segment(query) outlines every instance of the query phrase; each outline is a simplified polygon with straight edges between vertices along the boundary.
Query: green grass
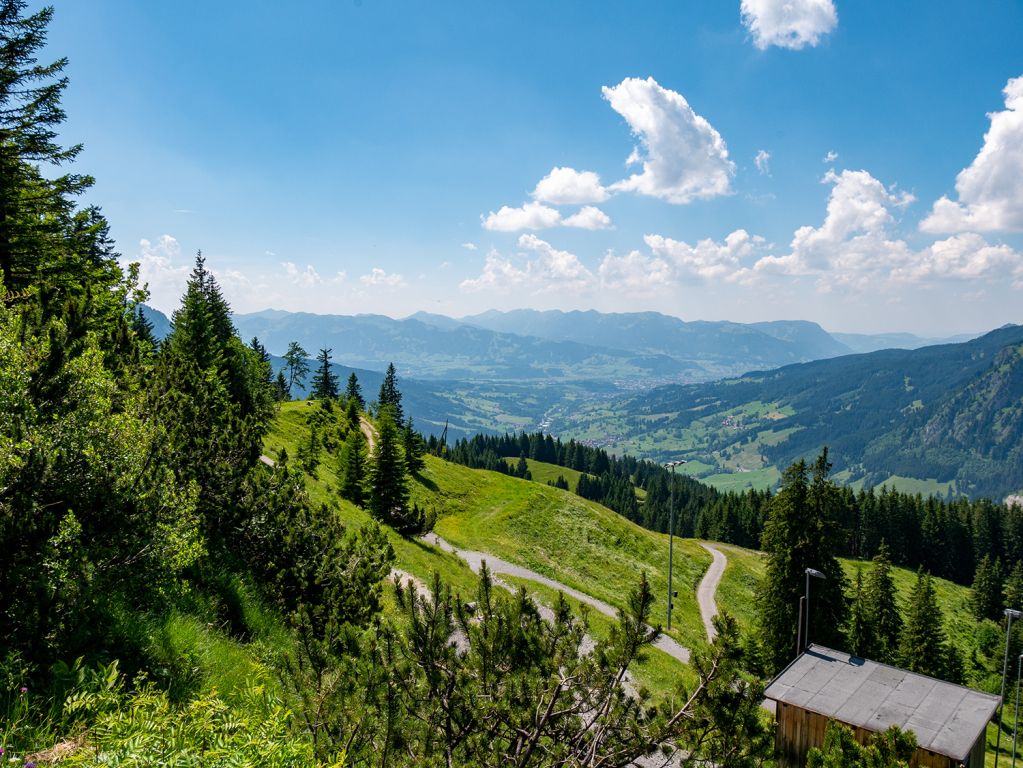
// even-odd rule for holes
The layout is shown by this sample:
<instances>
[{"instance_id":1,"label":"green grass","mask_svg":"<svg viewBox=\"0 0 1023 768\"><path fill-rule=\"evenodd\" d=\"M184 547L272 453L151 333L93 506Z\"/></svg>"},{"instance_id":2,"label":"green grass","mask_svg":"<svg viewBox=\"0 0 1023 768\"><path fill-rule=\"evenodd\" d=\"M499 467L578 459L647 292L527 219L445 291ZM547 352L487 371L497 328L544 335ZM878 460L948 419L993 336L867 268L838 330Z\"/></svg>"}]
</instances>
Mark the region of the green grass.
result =
<instances>
[{"instance_id":1,"label":"green grass","mask_svg":"<svg viewBox=\"0 0 1023 768\"><path fill-rule=\"evenodd\" d=\"M668 537L643 529L606 508L562 490L492 472L473 470L429 457L421 480L413 483L412 496L421 505L434 506L438 512L437 533L458 547L491 553L524 566L618 607L624 606L629 592L635 585L641 572L646 572L655 595L654 615L663 614L667 585ZM710 555L693 541L677 541L674 576L679 596L675 603L679 619L671 634L687 647L704 641L695 596L695 587L710 561Z\"/></svg>"},{"instance_id":2,"label":"green grass","mask_svg":"<svg viewBox=\"0 0 1023 768\"><path fill-rule=\"evenodd\" d=\"M880 485L908 494L920 494L926 497L932 495L944 496L949 493L956 494L956 485L954 480L946 482L939 482L934 479L923 479L892 475Z\"/></svg>"},{"instance_id":3,"label":"green grass","mask_svg":"<svg viewBox=\"0 0 1023 768\"><path fill-rule=\"evenodd\" d=\"M559 476L563 477L567 482L571 490L575 490L579 479L584 473L580 471L558 465L527 458L527 464L533 481L546 485L554 483ZM510 467L514 467L519 459L507 458L506 461Z\"/></svg>"},{"instance_id":4,"label":"green grass","mask_svg":"<svg viewBox=\"0 0 1023 768\"><path fill-rule=\"evenodd\" d=\"M745 472L730 472L708 475L700 478L701 481L721 491L740 491L752 488L762 490L773 487L777 483L781 476L780 472L774 466Z\"/></svg>"}]
</instances>

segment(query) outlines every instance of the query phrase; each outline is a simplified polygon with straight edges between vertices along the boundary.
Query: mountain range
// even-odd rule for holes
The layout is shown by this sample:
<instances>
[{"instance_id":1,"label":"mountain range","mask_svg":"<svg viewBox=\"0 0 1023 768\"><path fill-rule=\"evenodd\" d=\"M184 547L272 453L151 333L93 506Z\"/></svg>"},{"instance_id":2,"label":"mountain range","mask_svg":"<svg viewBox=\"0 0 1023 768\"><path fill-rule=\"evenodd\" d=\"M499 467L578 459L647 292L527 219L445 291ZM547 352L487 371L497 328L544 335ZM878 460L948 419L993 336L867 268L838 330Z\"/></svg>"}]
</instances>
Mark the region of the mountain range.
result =
<instances>
[{"instance_id":1,"label":"mountain range","mask_svg":"<svg viewBox=\"0 0 1023 768\"><path fill-rule=\"evenodd\" d=\"M931 346L913 350L886 350L803 363L710 383L660 387L642 394L556 415L553 426L563 435L592 440L602 434L603 444L621 451L659 459L686 458L696 474L764 472L763 478L777 478L778 471L800 458L811 458L826 445L841 480L862 486L915 479L918 489L1000 498L1023 487L1023 326L1009 326L964 343Z\"/></svg>"},{"instance_id":2,"label":"mountain range","mask_svg":"<svg viewBox=\"0 0 1023 768\"><path fill-rule=\"evenodd\" d=\"M258 337L272 354L276 370L289 343L296 340L312 354L329 347L337 374L343 382L354 370L368 400L373 400L388 362L395 362L407 408L422 431L435 434L447 427L452 438L473 433L540 429L642 458L687 458L689 471L725 488L776 483L782 468L829 445L839 479L858 485L889 483L927 492L1000 496L1022 488L1023 368L1017 346L1023 343L1023 329L1013 325L969 341L948 344L907 334L858 335L830 334L812 321L780 321L748 324L683 320L652 312L615 314L525 310L483 313L458 319L423 312L401 320L378 315L319 315L268 310L233 317L242 338ZM156 334L163 337L172 328L168 317L146 308Z\"/></svg>"}]
</instances>

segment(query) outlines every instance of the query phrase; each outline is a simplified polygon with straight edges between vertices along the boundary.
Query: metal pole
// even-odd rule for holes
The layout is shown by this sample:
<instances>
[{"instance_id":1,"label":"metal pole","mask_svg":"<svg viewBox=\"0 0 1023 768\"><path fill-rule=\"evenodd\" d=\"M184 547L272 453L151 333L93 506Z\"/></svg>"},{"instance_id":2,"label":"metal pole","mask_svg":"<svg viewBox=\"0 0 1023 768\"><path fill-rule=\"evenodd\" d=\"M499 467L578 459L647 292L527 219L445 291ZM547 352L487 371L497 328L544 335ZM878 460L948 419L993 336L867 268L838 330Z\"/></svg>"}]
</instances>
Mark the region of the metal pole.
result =
<instances>
[{"instance_id":1,"label":"metal pole","mask_svg":"<svg viewBox=\"0 0 1023 768\"><path fill-rule=\"evenodd\" d=\"M1023 653L1018 658L1017 680L1016 685L1014 713L1013 746L1013 751L1012 768L1015 768L1017 737L1019 717L1020 678L1023 671Z\"/></svg>"},{"instance_id":2,"label":"metal pole","mask_svg":"<svg viewBox=\"0 0 1023 768\"><path fill-rule=\"evenodd\" d=\"M675 473L676 462L671 462L671 474L670 481L671 485L670 494L669 525L669 563L668 586L667 621L667 629L671 630L671 625L673 602L673 584L672 580L673 572L673 547L674 513Z\"/></svg>"},{"instance_id":3,"label":"metal pole","mask_svg":"<svg viewBox=\"0 0 1023 768\"><path fill-rule=\"evenodd\" d=\"M805 610L806 628L804 636L804 643L805 641L804 650L809 644L809 633L810 625L809 614L810 614L809 607L810 605L809 596L810 573L807 569L805 576L806 585L805 586L806 612Z\"/></svg>"},{"instance_id":4,"label":"metal pole","mask_svg":"<svg viewBox=\"0 0 1023 768\"><path fill-rule=\"evenodd\" d=\"M798 620L797 636L796 655L798 656L802 651L803 624L804 610L806 602L806 595L800 597L799 605Z\"/></svg>"},{"instance_id":5,"label":"metal pole","mask_svg":"<svg viewBox=\"0 0 1023 768\"><path fill-rule=\"evenodd\" d=\"M996 768L1000 752L1000 739L1002 728L1002 715L1004 704L1005 677L1006 677L1010 635L1012 622L1013 618L1018 618L1023 615L1020 611L1009 608L1005 608L1004 614L1007 618L1007 626L1001 685L1000 703L998 708L997 725L995 767Z\"/></svg>"}]
</instances>

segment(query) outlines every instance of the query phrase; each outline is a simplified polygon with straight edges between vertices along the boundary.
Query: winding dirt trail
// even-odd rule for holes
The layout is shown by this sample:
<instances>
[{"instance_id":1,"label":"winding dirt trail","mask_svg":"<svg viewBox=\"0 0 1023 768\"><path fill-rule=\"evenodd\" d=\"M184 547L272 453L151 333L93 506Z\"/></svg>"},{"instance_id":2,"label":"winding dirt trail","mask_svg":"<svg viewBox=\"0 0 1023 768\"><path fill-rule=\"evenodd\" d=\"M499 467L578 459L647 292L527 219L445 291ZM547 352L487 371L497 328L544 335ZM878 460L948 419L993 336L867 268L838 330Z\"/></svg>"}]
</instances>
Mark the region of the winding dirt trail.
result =
<instances>
[{"instance_id":1,"label":"winding dirt trail","mask_svg":"<svg viewBox=\"0 0 1023 768\"><path fill-rule=\"evenodd\" d=\"M703 623L710 643L716 638L716 632L712 621L718 612L715 598L717 589L727 564L727 560L724 554L717 548L709 544L701 542L701 546L711 553L713 560L700 582L697 591L697 598Z\"/></svg>"},{"instance_id":2,"label":"winding dirt trail","mask_svg":"<svg viewBox=\"0 0 1023 768\"><path fill-rule=\"evenodd\" d=\"M363 415L360 415L360 427L367 441L369 455L372 455L375 449L375 431L371 423L367 417Z\"/></svg>"},{"instance_id":3,"label":"winding dirt trail","mask_svg":"<svg viewBox=\"0 0 1023 768\"><path fill-rule=\"evenodd\" d=\"M536 582L570 596L589 605L608 617L617 618L617 609L598 599L524 567L510 563L492 555L474 551L457 549L435 533L429 533L423 540L463 559L474 573L478 574L484 561L492 572L499 573ZM690 651L669 636L662 634L652 645L683 663L689 663Z\"/></svg>"}]
</instances>

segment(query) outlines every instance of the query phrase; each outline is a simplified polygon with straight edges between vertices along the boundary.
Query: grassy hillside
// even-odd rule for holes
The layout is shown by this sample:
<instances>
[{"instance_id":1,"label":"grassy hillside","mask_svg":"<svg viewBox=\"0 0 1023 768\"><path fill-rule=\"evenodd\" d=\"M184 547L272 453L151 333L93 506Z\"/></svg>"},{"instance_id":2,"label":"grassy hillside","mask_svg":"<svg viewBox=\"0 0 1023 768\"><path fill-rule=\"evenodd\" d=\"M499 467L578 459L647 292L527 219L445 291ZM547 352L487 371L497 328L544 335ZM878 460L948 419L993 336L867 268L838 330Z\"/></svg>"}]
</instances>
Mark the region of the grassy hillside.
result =
<instances>
[{"instance_id":1,"label":"grassy hillside","mask_svg":"<svg viewBox=\"0 0 1023 768\"><path fill-rule=\"evenodd\" d=\"M438 511L437 533L457 547L490 553L543 574L618 607L624 607L629 591L636 585L640 572L646 572L655 593L654 620L664 622L666 604L668 547L667 537L641 528L602 506L537 482L524 481L494 472L474 470L428 456L421 476L412 482L411 495L415 503ZM712 559L697 542L676 539L674 567L675 607L672 636L688 647L705 642L695 597L696 585ZM393 534L390 538L396 554L396 566L428 582L435 570L458 589L474 590L476 579L458 558L418 541L410 541ZM266 442L266 453L274 458L283 447L294 457L306 432L306 416L315 405L305 402L285 403ZM308 484L313 500L333 499L337 478L330 459L325 456ZM368 513L342 500L341 513L347 525L359 525L369 520Z\"/></svg>"}]
</instances>

